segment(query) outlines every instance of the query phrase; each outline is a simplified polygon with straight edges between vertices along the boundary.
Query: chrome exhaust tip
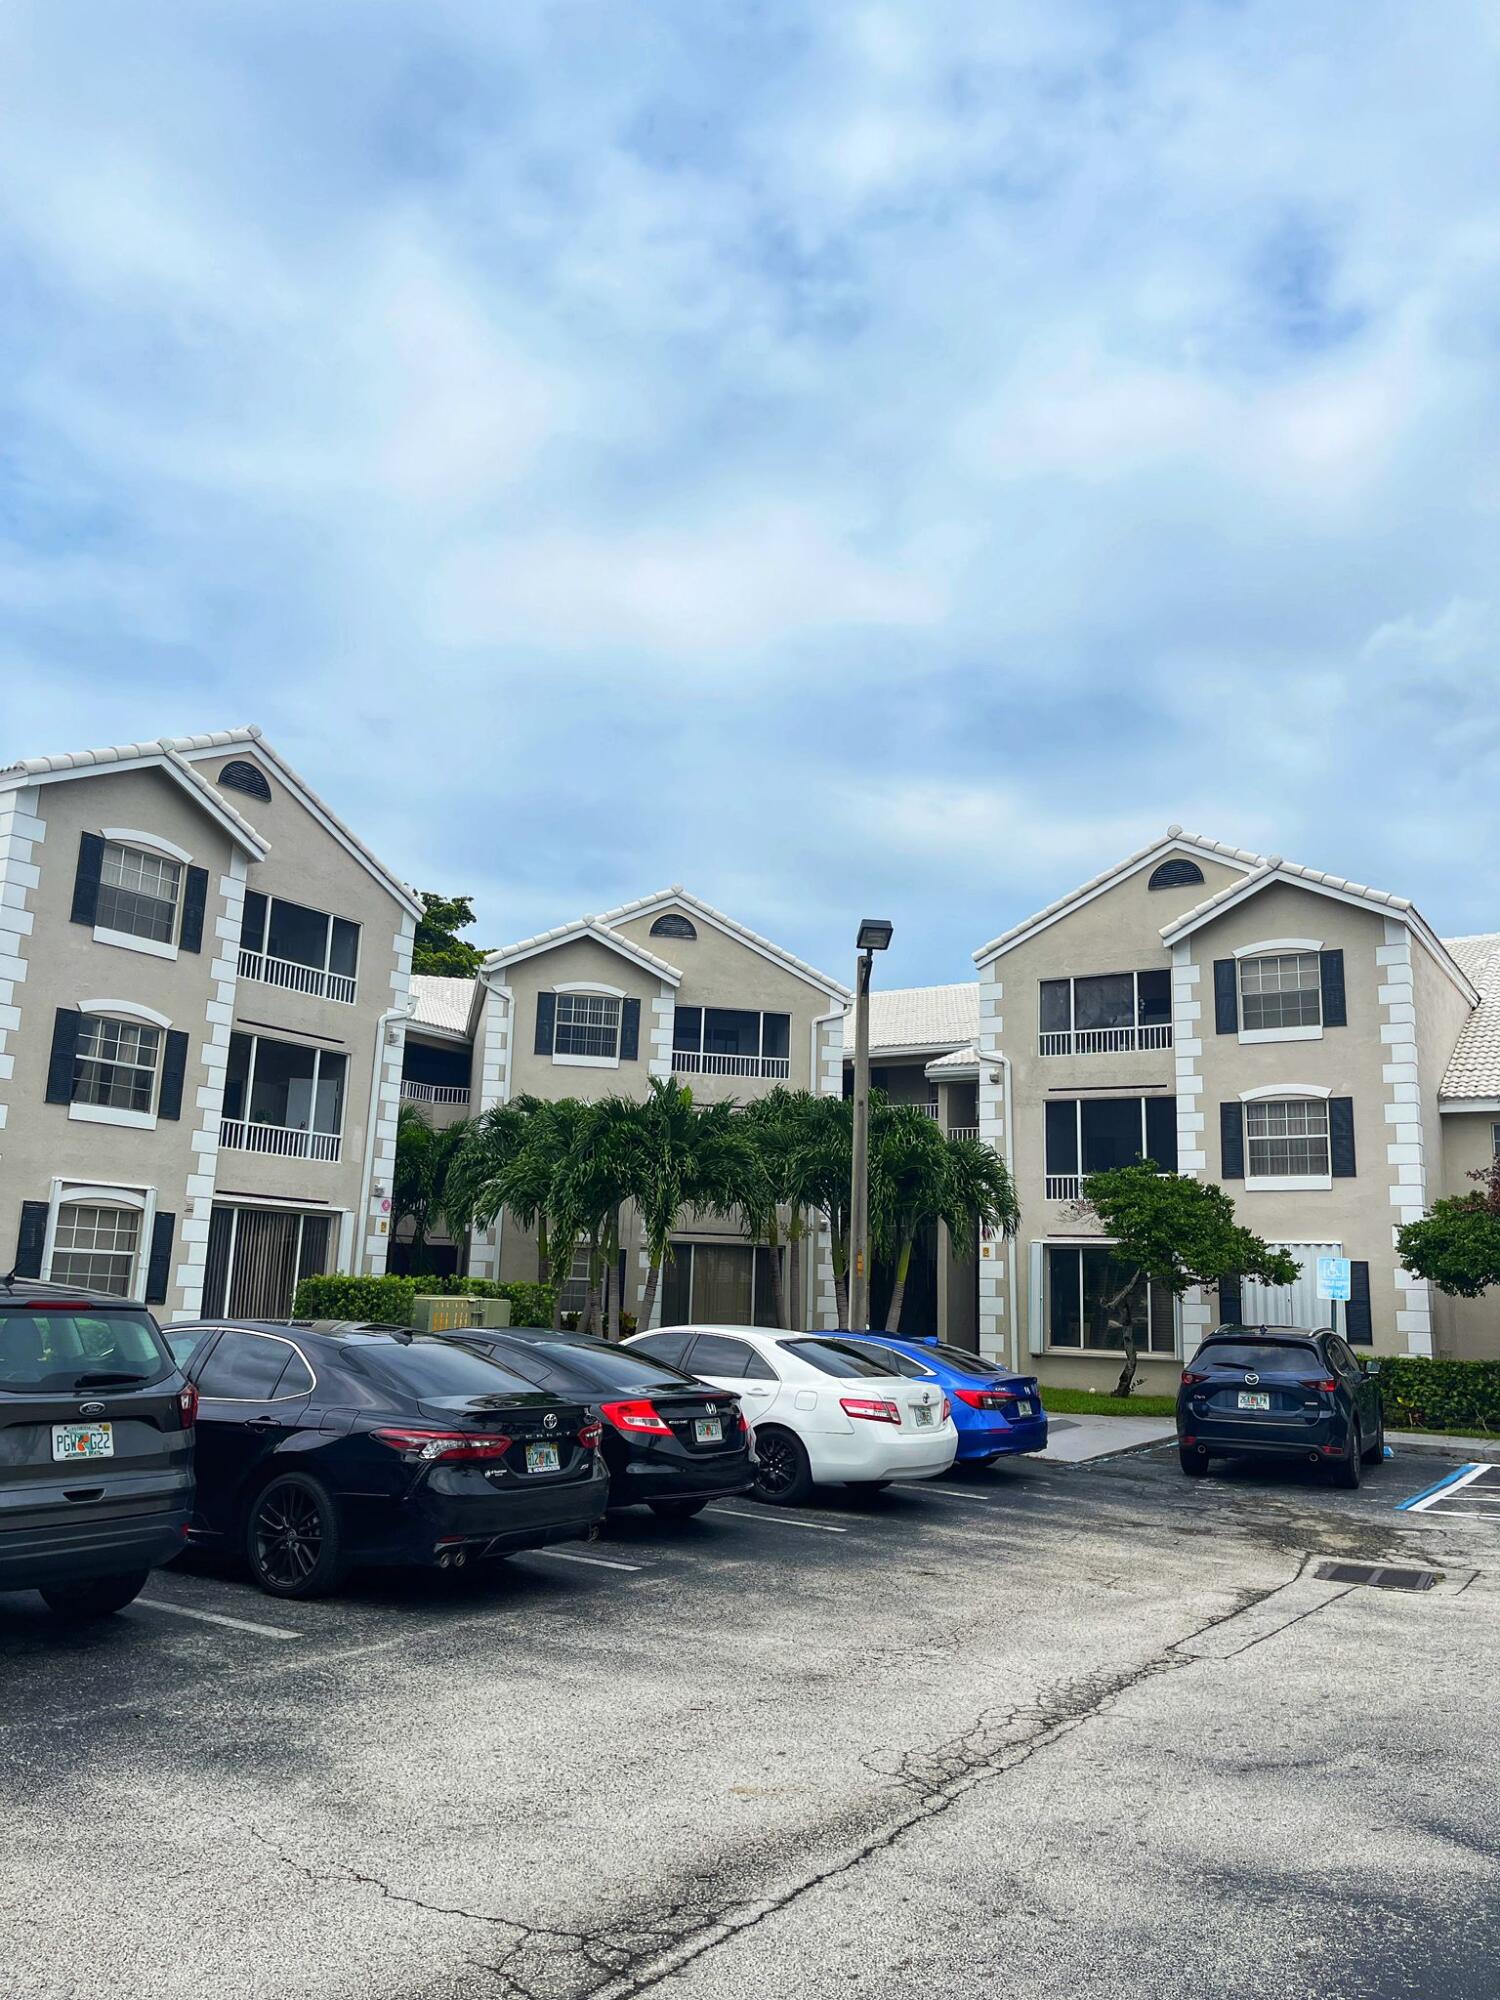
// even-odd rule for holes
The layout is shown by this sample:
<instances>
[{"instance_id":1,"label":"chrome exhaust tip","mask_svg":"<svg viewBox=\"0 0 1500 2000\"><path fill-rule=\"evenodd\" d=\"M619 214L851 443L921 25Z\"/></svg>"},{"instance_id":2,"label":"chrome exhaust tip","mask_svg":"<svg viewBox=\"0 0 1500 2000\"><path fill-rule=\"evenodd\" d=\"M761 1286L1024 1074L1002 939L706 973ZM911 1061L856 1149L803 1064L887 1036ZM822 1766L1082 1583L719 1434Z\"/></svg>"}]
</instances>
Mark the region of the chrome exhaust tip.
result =
<instances>
[{"instance_id":1,"label":"chrome exhaust tip","mask_svg":"<svg viewBox=\"0 0 1500 2000\"><path fill-rule=\"evenodd\" d=\"M453 1567L460 1568L464 1566L467 1560L465 1552L461 1549L453 1555L451 1559Z\"/></svg>"}]
</instances>

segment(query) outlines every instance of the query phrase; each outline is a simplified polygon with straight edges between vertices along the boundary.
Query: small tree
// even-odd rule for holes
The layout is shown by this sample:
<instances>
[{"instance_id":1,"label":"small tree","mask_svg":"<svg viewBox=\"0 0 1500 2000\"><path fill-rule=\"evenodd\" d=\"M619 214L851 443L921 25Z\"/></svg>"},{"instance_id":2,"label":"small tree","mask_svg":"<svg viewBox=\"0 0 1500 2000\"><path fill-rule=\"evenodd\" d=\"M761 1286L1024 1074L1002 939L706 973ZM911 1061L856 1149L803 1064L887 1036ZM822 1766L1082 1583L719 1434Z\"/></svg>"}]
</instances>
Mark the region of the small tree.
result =
<instances>
[{"instance_id":1,"label":"small tree","mask_svg":"<svg viewBox=\"0 0 1500 2000\"><path fill-rule=\"evenodd\" d=\"M1473 1171L1469 1177L1480 1185L1474 1193L1440 1199L1422 1219L1400 1226L1397 1235L1397 1251L1405 1267L1449 1295L1474 1298L1500 1282L1500 1160L1498 1156L1489 1168Z\"/></svg>"},{"instance_id":2,"label":"small tree","mask_svg":"<svg viewBox=\"0 0 1500 2000\"><path fill-rule=\"evenodd\" d=\"M429 1231L445 1220L449 1182L468 1141L469 1121L460 1121L436 1130L415 1104L403 1102L398 1113L396 1152L391 1198L393 1233L408 1216L415 1222L410 1248L413 1273L420 1274Z\"/></svg>"},{"instance_id":3,"label":"small tree","mask_svg":"<svg viewBox=\"0 0 1500 2000\"><path fill-rule=\"evenodd\" d=\"M1100 1306L1107 1325L1120 1324L1125 1359L1115 1393L1123 1398L1131 1393L1138 1365L1130 1298L1141 1284L1157 1283L1177 1299L1193 1286L1216 1286L1229 1275L1249 1276L1267 1284L1290 1285L1300 1273L1295 1260L1234 1221L1233 1203L1219 1186L1162 1172L1153 1161L1087 1175L1076 1211L1096 1218L1113 1241L1111 1249L1123 1280Z\"/></svg>"},{"instance_id":4,"label":"small tree","mask_svg":"<svg viewBox=\"0 0 1500 2000\"><path fill-rule=\"evenodd\" d=\"M445 898L433 892L419 892L425 915L417 923L413 943L412 972L420 974L472 977L477 974L484 955L480 949L456 936L457 931L470 927L476 922L470 899L464 896Z\"/></svg>"},{"instance_id":5,"label":"small tree","mask_svg":"<svg viewBox=\"0 0 1500 2000\"><path fill-rule=\"evenodd\" d=\"M639 1326L649 1325L662 1272L684 1211L722 1216L737 1208L757 1220L765 1215L768 1198L758 1159L743 1120L728 1101L697 1107L690 1089L675 1079L653 1079L629 1131L625 1166L626 1182L637 1207L649 1266L639 1308Z\"/></svg>"}]
</instances>

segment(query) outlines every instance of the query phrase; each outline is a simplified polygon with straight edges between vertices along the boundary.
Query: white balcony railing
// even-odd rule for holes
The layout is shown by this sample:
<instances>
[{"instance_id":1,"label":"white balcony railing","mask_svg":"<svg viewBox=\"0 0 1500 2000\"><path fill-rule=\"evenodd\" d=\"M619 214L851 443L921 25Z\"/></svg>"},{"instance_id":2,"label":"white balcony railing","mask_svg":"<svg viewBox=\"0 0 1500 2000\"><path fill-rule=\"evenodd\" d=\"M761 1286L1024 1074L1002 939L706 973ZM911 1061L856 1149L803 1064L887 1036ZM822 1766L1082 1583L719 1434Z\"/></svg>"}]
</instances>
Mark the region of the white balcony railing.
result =
<instances>
[{"instance_id":1,"label":"white balcony railing","mask_svg":"<svg viewBox=\"0 0 1500 2000\"><path fill-rule=\"evenodd\" d=\"M293 991L352 1004L356 1000L357 982L353 977L246 949L240 949L238 967L240 977Z\"/></svg>"},{"instance_id":2,"label":"white balcony railing","mask_svg":"<svg viewBox=\"0 0 1500 2000\"><path fill-rule=\"evenodd\" d=\"M401 1096L404 1100L420 1103L450 1105L467 1105L470 1101L470 1086L438 1085L419 1081L403 1079L401 1086Z\"/></svg>"},{"instance_id":3,"label":"white balcony railing","mask_svg":"<svg viewBox=\"0 0 1500 2000\"><path fill-rule=\"evenodd\" d=\"M940 1117L939 1105L937 1101L919 1103L917 1108L931 1118L936 1120Z\"/></svg>"},{"instance_id":4,"label":"white balcony railing","mask_svg":"<svg viewBox=\"0 0 1500 2000\"><path fill-rule=\"evenodd\" d=\"M976 1125L950 1126L947 1135L950 1139L970 1141L977 1141L980 1136L980 1128L977 1124Z\"/></svg>"},{"instance_id":5,"label":"white balcony railing","mask_svg":"<svg viewBox=\"0 0 1500 2000\"><path fill-rule=\"evenodd\" d=\"M1173 1045L1173 1031L1170 1023L1141 1026L1127 1025L1115 1027L1046 1032L1040 1034L1040 1055L1047 1057L1171 1049Z\"/></svg>"},{"instance_id":6,"label":"white balcony railing","mask_svg":"<svg viewBox=\"0 0 1500 2000\"><path fill-rule=\"evenodd\" d=\"M1081 1197L1083 1177L1080 1173L1067 1174L1046 1174L1045 1179L1045 1198L1049 1200L1074 1201Z\"/></svg>"},{"instance_id":7,"label":"white balcony railing","mask_svg":"<svg viewBox=\"0 0 1500 2000\"><path fill-rule=\"evenodd\" d=\"M220 1128L220 1145L225 1148L288 1158L307 1159L326 1162L339 1162L341 1155L341 1135L317 1132L262 1123L251 1120L223 1119Z\"/></svg>"},{"instance_id":8,"label":"white balcony railing","mask_svg":"<svg viewBox=\"0 0 1500 2000\"><path fill-rule=\"evenodd\" d=\"M674 1072L681 1074L690 1073L787 1079L790 1072L790 1057L721 1054L712 1052L673 1050L672 1061Z\"/></svg>"}]
</instances>

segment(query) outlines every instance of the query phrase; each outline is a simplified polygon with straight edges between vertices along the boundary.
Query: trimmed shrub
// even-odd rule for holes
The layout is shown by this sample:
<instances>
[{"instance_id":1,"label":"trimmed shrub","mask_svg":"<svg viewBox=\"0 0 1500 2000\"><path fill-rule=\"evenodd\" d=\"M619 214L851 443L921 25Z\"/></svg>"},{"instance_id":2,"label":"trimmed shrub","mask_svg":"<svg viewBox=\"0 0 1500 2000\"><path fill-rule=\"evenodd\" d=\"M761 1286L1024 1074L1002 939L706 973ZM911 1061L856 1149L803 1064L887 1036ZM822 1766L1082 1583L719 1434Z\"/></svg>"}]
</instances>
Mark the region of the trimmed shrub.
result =
<instances>
[{"instance_id":1,"label":"trimmed shrub","mask_svg":"<svg viewBox=\"0 0 1500 2000\"><path fill-rule=\"evenodd\" d=\"M409 1325L416 1296L455 1294L509 1299L514 1326L550 1327L556 1287L524 1282L511 1283L460 1277L359 1276L328 1274L305 1278L297 1287L293 1309L296 1318L362 1321L377 1324L402 1326Z\"/></svg>"},{"instance_id":2,"label":"trimmed shrub","mask_svg":"<svg viewBox=\"0 0 1500 2000\"><path fill-rule=\"evenodd\" d=\"M1380 1357L1379 1380L1387 1425L1393 1428L1448 1430L1476 1434L1500 1433L1500 1361L1461 1361Z\"/></svg>"}]
</instances>

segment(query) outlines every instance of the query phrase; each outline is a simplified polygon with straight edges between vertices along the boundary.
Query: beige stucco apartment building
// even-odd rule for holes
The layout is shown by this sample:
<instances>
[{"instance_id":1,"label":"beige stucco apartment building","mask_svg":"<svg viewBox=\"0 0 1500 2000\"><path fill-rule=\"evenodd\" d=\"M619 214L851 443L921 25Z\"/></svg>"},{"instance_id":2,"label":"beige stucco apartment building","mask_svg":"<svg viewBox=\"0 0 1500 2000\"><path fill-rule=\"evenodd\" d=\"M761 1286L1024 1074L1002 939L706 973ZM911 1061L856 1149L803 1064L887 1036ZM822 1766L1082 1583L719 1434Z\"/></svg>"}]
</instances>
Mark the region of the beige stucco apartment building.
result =
<instances>
[{"instance_id":1,"label":"beige stucco apartment building","mask_svg":"<svg viewBox=\"0 0 1500 2000\"><path fill-rule=\"evenodd\" d=\"M420 904L254 729L27 760L0 772L0 1235L18 1272L143 1295L170 1317L286 1312L297 1277L318 1270L384 1270L413 933Z\"/></svg>"}]
</instances>

